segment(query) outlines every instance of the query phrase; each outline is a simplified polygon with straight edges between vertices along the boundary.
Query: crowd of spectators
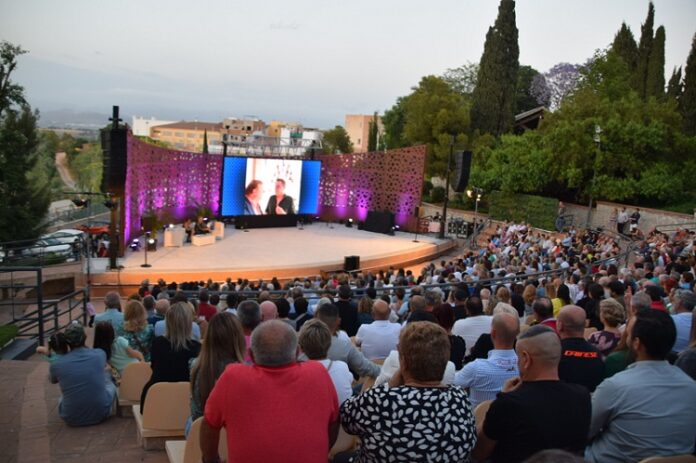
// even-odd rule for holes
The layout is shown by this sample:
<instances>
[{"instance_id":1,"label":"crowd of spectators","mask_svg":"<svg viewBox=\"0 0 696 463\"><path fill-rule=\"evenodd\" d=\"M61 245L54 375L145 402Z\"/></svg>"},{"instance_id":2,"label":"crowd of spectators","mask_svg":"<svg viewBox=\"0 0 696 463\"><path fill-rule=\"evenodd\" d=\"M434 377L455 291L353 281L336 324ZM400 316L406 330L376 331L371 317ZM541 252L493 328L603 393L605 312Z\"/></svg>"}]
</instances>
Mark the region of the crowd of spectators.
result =
<instances>
[{"instance_id":1,"label":"crowd of spectators","mask_svg":"<svg viewBox=\"0 0 696 463\"><path fill-rule=\"evenodd\" d=\"M84 328L74 324L53 341L51 375L62 386L61 417L71 425L89 425L108 418L120 372L129 362L150 361L152 376L142 392L141 411L147 408L147 389L159 381L191 381L191 421L203 416L201 440L204 461L217 461L219 432L226 431L230 461L324 461L341 427L361 441L356 451L338 455L335 461L477 461L521 462L544 450L559 449L595 462L637 461L654 455L693 454L696 423L696 334L694 284L696 237L692 231L654 232L630 246L615 235L594 231L542 234L523 224L504 224L492 235L483 249L468 252L458 259L423 268L419 275L397 269L364 274L338 274L323 278L248 282L146 283L124 302L116 292L106 295L104 312L95 316L95 348L84 347ZM475 407L488 407L479 423L474 419Z\"/></svg>"}]
</instances>

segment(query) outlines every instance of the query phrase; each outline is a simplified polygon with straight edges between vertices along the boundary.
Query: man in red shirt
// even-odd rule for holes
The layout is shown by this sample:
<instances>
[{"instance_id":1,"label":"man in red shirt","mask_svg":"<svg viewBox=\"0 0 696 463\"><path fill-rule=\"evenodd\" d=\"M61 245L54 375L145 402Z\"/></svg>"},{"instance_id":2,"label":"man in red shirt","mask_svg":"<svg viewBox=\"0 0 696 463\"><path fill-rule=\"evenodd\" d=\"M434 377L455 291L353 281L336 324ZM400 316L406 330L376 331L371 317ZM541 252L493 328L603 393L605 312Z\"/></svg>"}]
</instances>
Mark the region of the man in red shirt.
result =
<instances>
[{"instance_id":1,"label":"man in red shirt","mask_svg":"<svg viewBox=\"0 0 696 463\"><path fill-rule=\"evenodd\" d=\"M204 317L206 321L210 321L210 320L217 312L217 308L209 303L209 295L208 290L204 288L199 291L199 296L198 298L199 302L198 309L198 317Z\"/></svg>"},{"instance_id":2,"label":"man in red shirt","mask_svg":"<svg viewBox=\"0 0 696 463\"><path fill-rule=\"evenodd\" d=\"M218 447L220 429L224 427L227 434L228 450L227 462L261 463L279 461L286 463L325 463L339 430L339 410L336 392L331 379L323 365L318 362L297 362L297 334L286 322L271 320L260 324L252 333L251 350L254 365L230 364L217 381L206 403L200 438L203 462L219 462ZM301 436L287 431L289 429L302 429Z\"/></svg>"}]
</instances>

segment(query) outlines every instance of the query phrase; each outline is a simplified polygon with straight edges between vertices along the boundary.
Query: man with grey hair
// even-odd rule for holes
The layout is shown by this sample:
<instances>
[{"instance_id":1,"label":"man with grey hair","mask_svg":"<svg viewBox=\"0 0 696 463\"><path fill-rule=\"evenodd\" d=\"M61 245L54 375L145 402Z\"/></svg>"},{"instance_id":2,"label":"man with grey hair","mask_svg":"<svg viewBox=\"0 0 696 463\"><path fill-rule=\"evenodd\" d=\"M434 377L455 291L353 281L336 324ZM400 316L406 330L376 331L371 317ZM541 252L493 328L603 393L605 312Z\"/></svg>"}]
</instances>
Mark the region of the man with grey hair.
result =
<instances>
[{"instance_id":1,"label":"man with grey hair","mask_svg":"<svg viewBox=\"0 0 696 463\"><path fill-rule=\"evenodd\" d=\"M591 404L590 395L586 388L559 380L558 367L561 357L561 343L555 331L546 325L535 325L518 337L516 348L520 376L507 381L486 414L483 426L479 427L477 442L472 456L479 461L489 460L494 463L501 462L522 461L543 449L561 448L578 455L583 454L589 430L591 414Z\"/></svg>"},{"instance_id":2,"label":"man with grey hair","mask_svg":"<svg viewBox=\"0 0 696 463\"><path fill-rule=\"evenodd\" d=\"M679 353L686 349L689 343L692 327L693 311L696 304L696 294L689 290L683 289L677 289L674 294L672 303L673 313L672 317L676 327L677 333L677 337L674 345L672 351Z\"/></svg>"},{"instance_id":3,"label":"man with grey hair","mask_svg":"<svg viewBox=\"0 0 696 463\"><path fill-rule=\"evenodd\" d=\"M256 301L250 300L245 300L240 303L237 308L237 315L242 326L245 337L246 350L245 353L245 361L251 363L252 360L250 355L251 337L253 330L261 323L262 319L260 306Z\"/></svg>"},{"instance_id":4,"label":"man with grey hair","mask_svg":"<svg viewBox=\"0 0 696 463\"><path fill-rule=\"evenodd\" d=\"M228 450L227 461L326 461L327 455L338 434L339 426L339 412L336 390L326 369L319 361L297 362L297 333L287 324L278 320L271 320L260 324L253 332L251 348L254 365L230 364L217 381L206 403L200 438L203 462L221 461L218 451L220 429L224 427L227 436ZM303 431L301 440L287 430L289 423Z\"/></svg>"},{"instance_id":5,"label":"man with grey hair","mask_svg":"<svg viewBox=\"0 0 696 463\"><path fill-rule=\"evenodd\" d=\"M115 291L112 291L107 293L104 299L105 305L105 310L102 314L97 314L94 321L95 325L102 321L107 321L111 323L115 331L118 332L123 326L123 314L121 311L121 299L119 293Z\"/></svg>"}]
</instances>

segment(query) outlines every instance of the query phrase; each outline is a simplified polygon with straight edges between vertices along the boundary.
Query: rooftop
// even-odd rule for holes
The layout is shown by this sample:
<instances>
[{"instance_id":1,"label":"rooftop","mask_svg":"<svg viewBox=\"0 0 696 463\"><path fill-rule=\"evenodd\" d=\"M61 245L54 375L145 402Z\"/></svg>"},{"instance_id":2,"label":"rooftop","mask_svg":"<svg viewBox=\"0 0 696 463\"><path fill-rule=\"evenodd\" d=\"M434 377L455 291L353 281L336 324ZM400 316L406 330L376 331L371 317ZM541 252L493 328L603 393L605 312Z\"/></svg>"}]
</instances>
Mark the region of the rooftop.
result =
<instances>
[{"instance_id":1,"label":"rooftop","mask_svg":"<svg viewBox=\"0 0 696 463\"><path fill-rule=\"evenodd\" d=\"M196 121L191 122L187 121L182 121L178 122L156 126L154 129L173 129L196 130L221 131L223 127L221 123L215 123Z\"/></svg>"}]
</instances>

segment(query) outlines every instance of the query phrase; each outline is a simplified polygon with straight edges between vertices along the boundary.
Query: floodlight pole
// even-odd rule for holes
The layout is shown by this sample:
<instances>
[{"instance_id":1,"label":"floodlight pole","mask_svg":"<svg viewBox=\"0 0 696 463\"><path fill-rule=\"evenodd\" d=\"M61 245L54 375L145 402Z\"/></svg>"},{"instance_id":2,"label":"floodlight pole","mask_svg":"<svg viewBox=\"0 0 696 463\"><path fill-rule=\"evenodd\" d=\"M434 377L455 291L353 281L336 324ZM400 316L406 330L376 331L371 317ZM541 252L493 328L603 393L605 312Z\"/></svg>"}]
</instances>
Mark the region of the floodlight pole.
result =
<instances>
[{"instance_id":1,"label":"floodlight pole","mask_svg":"<svg viewBox=\"0 0 696 463\"><path fill-rule=\"evenodd\" d=\"M454 134L450 142L450 148L448 156L446 179L445 194L443 206L443 211L440 226L439 236L438 234L439 239L445 239L445 228L447 217L447 210L449 198L450 177L451 169L451 165L455 140Z\"/></svg>"}]
</instances>

